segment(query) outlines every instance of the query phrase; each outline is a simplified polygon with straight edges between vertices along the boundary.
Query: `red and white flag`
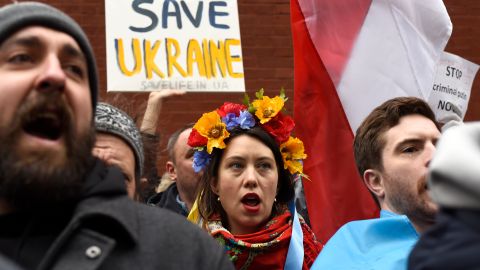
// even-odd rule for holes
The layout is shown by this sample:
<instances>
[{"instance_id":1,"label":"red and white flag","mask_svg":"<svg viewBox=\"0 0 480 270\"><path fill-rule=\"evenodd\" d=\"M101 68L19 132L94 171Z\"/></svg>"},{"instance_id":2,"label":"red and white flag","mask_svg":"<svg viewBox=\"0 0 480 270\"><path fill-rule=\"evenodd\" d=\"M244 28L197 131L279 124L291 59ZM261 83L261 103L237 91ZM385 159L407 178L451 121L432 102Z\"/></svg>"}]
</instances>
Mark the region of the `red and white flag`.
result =
<instances>
[{"instance_id":1,"label":"red and white flag","mask_svg":"<svg viewBox=\"0 0 480 270\"><path fill-rule=\"evenodd\" d=\"M291 0L291 17L294 46L295 89L294 100L294 115L296 122L296 135L303 139L308 157L304 165L304 171L312 179L303 181L311 225L318 238L325 243L338 228L348 221L376 217L378 209L360 178L355 166L352 147L354 132L371 110L385 101L396 96L416 96L427 100L435 72L435 66L451 34L452 26L444 4L439 0Z\"/></svg>"}]
</instances>

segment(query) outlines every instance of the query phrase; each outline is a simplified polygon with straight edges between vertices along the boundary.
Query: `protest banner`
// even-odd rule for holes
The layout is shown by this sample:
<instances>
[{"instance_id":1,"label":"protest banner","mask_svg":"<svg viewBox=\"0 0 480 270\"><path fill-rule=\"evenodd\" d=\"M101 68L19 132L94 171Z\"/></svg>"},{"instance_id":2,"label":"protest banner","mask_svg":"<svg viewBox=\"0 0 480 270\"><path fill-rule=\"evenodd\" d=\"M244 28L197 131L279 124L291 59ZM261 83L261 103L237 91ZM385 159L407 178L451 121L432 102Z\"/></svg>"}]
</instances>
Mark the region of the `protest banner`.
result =
<instances>
[{"instance_id":1,"label":"protest banner","mask_svg":"<svg viewBox=\"0 0 480 270\"><path fill-rule=\"evenodd\" d=\"M245 90L237 1L233 0L224 1L214 0L195 1L191 0L105 0L107 71L107 91L147 91L167 89L179 89L189 91L207 91L240 92Z\"/></svg>"},{"instance_id":2,"label":"protest banner","mask_svg":"<svg viewBox=\"0 0 480 270\"><path fill-rule=\"evenodd\" d=\"M450 114L455 113L463 120L467 110L473 81L479 68L478 65L456 55L450 53L444 52L441 57L437 65L436 73L428 101L432 109L434 110L437 120L443 123L442 119L448 119Z\"/></svg>"}]
</instances>

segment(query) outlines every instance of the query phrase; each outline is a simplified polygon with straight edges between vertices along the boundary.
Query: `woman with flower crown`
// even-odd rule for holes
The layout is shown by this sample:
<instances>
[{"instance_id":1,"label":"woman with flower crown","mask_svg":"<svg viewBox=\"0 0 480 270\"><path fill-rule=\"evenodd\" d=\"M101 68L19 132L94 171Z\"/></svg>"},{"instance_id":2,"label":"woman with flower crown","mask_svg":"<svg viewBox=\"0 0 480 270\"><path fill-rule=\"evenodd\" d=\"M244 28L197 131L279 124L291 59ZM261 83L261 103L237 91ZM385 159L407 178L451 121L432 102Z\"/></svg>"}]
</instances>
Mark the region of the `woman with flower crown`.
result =
<instances>
[{"instance_id":1,"label":"woman with flower crown","mask_svg":"<svg viewBox=\"0 0 480 270\"><path fill-rule=\"evenodd\" d=\"M203 221L203 227L218 241L224 246L227 254L237 269L309 269L322 247L308 226L295 210L293 199L294 194L293 181L294 175L304 176L303 171L302 159L306 158L302 141L290 136L294 126L293 119L281 113L286 99L284 94L271 98L264 96L262 90L257 93L257 99L250 103L247 96L245 105L230 103L226 103L216 110L205 114L197 121L189 137L189 145L195 148L194 159L194 168L197 172L203 170L203 191L199 198L198 209Z\"/></svg>"}]
</instances>

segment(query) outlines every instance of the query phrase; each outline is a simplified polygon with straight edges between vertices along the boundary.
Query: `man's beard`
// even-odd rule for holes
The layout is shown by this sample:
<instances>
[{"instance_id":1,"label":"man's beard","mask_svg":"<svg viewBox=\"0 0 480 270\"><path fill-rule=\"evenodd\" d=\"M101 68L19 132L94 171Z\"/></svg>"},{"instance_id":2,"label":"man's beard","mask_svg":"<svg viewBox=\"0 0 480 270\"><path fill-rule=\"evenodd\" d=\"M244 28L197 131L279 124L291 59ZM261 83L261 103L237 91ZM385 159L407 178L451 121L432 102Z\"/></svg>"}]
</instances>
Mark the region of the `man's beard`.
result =
<instances>
[{"instance_id":1,"label":"man's beard","mask_svg":"<svg viewBox=\"0 0 480 270\"><path fill-rule=\"evenodd\" d=\"M395 190L391 191L390 201L394 208L401 214L407 215L409 219L414 221L418 223L427 224L433 224L435 220L436 214L438 210L436 207L432 207L433 203L429 197L425 197L427 191L425 189L425 179L420 179L422 180L418 180L415 188L414 193L404 186L398 185ZM403 179L391 179L388 181L400 181Z\"/></svg>"},{"instance_id":2,"label":"man's beard","mask_svg":"<svg viewBox=\"0 0 480 270\"><path fill-rule=\"evenodd\" d=\"M93 160L91 154L95 138L94 129L90 127L80 134L75 133L74 117L72 112L66 104L63 96L55 93L41 93L34 99L27 100L19 107L16 114L9 125L0 128L0 197L15 209L25 209L50 205L55 203L72 201L80 197L87 172ZM64 136L64 145L62 151L47 149L38 149L28 148L21 144L19 139L24 132L32 129L46 134L41 136ZM39 120L40 116L46 112L52 113ZM52 114L56 115L51 120Z\"/></svg>"}]
</instances>

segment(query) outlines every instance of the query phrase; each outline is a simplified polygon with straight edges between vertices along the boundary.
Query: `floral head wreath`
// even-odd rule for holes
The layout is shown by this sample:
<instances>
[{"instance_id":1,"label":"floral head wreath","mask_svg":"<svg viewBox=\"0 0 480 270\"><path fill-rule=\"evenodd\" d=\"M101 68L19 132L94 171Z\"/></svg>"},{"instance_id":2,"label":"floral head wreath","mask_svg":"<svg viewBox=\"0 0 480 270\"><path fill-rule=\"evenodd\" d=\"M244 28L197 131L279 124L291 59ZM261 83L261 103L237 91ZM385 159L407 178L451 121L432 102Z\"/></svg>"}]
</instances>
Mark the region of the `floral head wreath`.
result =
<instances>
[{"instance_id":1,"label":"floral head wreath","mask_svg":"<svg viewBox=\"0 0 480 270\"><path fill-rule=\"evenodd\" d=\"M292 175L297 174L304 176L302 160L308 156L304 153L304 147L303 143L300 139L292 137L291 133L295 125L294 121L290 116L284 115L281 112L287 99L282 88L280 95L273 98L264 95L263 88L255 94L257 99L250 103L249 96L245 94L244 105L234 103L226 102L219 108L213 111L203 114L201 118L195 124L189 136L188 144L195 149L193 160L193 167L196 173L200 171L207 166L210 161L213 148L225 149L226 145L223 141L230 136L229 132L235 128L248 129L258 126L262 128L273 137L279 146L284 162L284 166Z\"/></svg>"}]
</instances>

